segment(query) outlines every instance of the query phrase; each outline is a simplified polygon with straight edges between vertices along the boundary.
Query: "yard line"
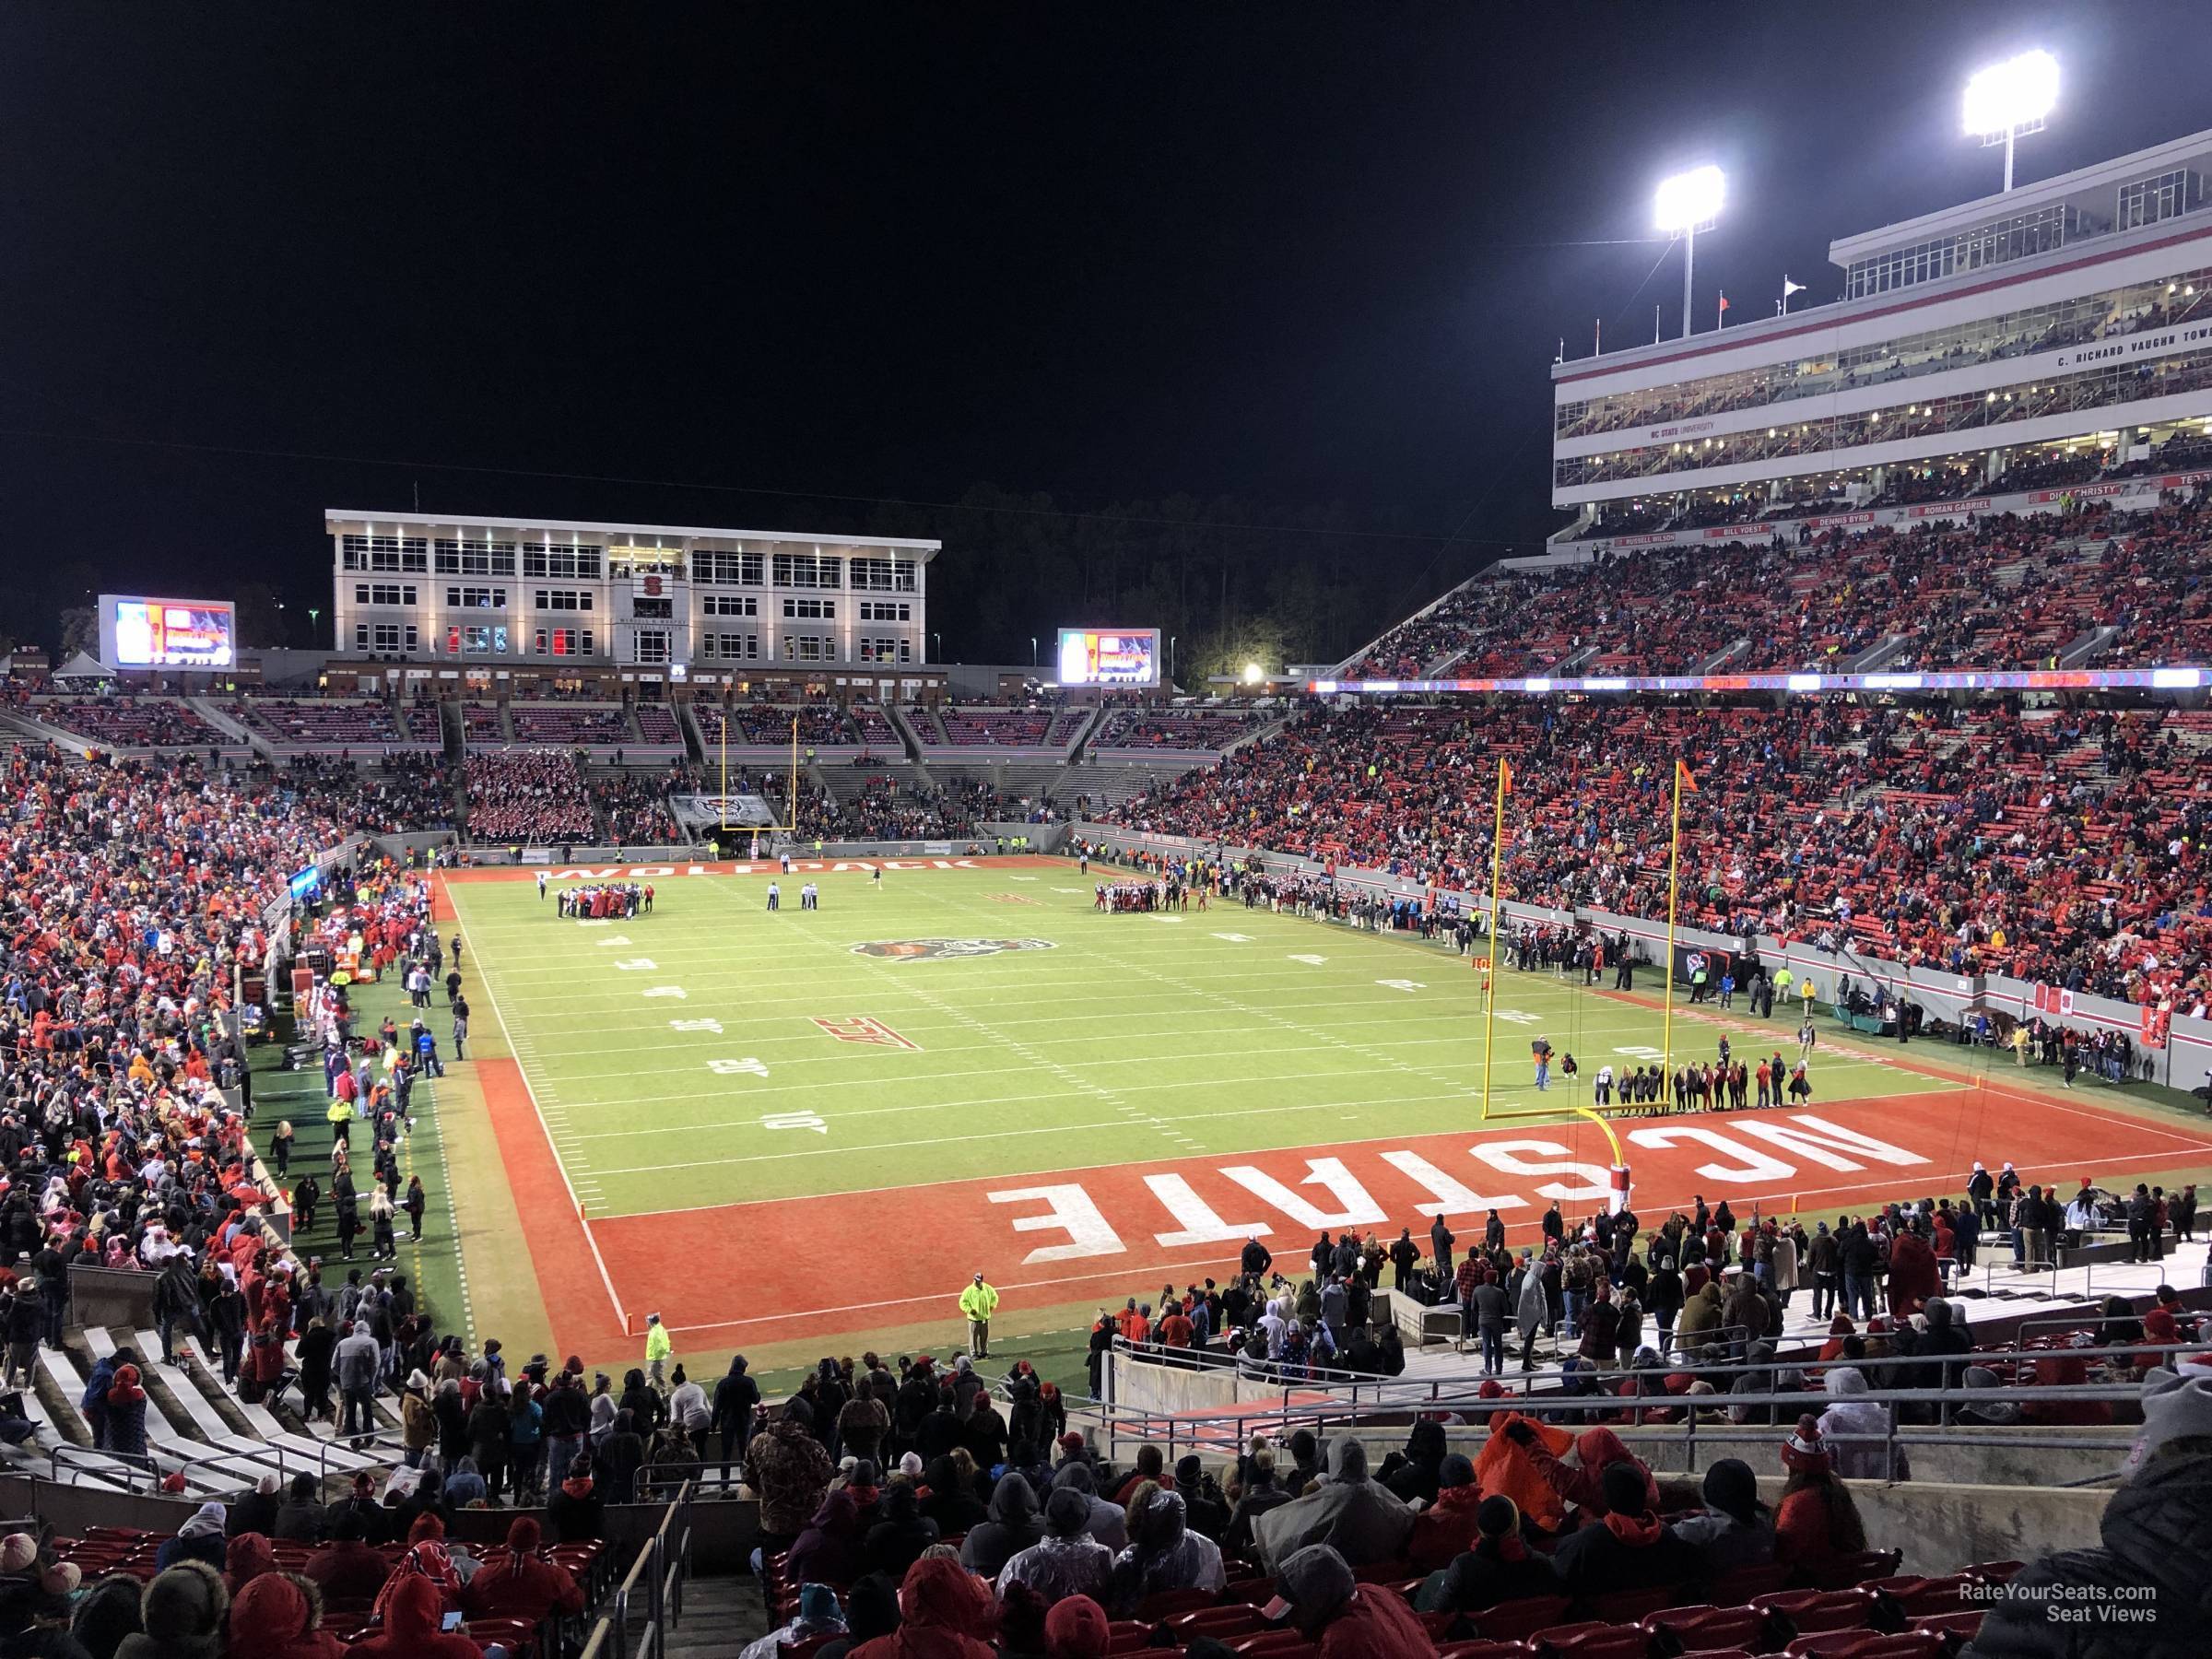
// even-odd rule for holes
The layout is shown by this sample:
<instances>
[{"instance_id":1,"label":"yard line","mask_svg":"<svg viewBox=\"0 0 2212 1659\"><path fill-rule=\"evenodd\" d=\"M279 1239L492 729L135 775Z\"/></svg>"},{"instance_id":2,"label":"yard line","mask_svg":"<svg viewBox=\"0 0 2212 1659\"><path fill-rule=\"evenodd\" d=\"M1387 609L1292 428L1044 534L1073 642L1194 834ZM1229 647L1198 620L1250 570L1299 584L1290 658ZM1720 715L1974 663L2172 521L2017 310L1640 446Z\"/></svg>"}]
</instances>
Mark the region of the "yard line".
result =
<instances>
[{"instance_id":1,"label":"yard line","mask_svg":"<svg viewBox=\"0 0 2212 1659\"><path fill-rule=\"evenodd\" d=\"M629 1329L627 1315L568 1171L561 1159L559 1148L540 1108L526 1065L518 1059L515 1065L546 1138L595 1262L617 1318L626 1333ZM484 971L482 957L473 947L468 954L477 960L485 995L504 1037L508 1037L508 1028L492 984L492 974ZM465 934L467 927L455 905L455 926Z\"/></svg>"}]
</instances>

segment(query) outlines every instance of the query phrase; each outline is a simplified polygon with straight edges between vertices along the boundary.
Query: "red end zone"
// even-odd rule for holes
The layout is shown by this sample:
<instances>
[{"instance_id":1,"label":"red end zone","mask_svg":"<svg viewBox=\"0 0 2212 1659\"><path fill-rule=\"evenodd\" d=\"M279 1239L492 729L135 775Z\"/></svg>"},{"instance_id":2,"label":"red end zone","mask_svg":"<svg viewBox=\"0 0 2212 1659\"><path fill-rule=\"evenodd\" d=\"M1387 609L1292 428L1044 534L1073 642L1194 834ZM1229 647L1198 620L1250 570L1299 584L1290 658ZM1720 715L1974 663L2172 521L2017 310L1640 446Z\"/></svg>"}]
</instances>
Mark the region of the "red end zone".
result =
<instances>
[{"instance_id":1,"label":"red end zone","mask_svg":"<svg viewBox=\"0 0 2212 1659\"><path fill-rule=\"evenodd\" d=\"M580 1221L569 1208L543 1135L530 1120L500 1130L519 1190L534 1164L524 1214L547 1217L535 1254L562 1349L601 1354L635 1342L613 1318L601 1265L638 1328L650 1309L699 1348L947 1316L970 1274L981 1267L1016 1308L1137 1295L1233 1264L1246 1233L1258 1230L1285 1264L1301 1263L1321 1227L1424 1233L1439 1207L1463 1237L1496 1205L1516 1243L1533 1237L1552 1198L1570 1215L1586 1215L1604 1200L1611 1152L1595 1125L1536 1124L972 1181ZM1977 1158L1994 1169L2010 1157L2029 1182L2113 1184L2139 1171L2202 1161L2212 1139L1994 1087L1950 1094L1818 1105L1803 1110L1617 1121L1634 1171L1636 1207L1648 1218L1706 1198L1825 1217L1893 1196L1958 1194ZM534 1113L518 1088L494 1091L494 1116Z\"/></svg>"}]
</instances>

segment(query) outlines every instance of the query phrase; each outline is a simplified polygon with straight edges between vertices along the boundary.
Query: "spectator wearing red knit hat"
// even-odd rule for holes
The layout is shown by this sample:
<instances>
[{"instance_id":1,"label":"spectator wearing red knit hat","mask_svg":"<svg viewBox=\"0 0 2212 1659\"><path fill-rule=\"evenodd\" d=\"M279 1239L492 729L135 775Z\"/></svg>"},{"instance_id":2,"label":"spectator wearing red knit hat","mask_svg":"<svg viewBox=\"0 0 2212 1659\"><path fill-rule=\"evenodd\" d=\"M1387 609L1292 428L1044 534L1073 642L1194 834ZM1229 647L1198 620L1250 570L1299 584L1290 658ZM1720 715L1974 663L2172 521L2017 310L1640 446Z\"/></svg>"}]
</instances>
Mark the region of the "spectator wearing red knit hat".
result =
<instances>
[{"instance_id":1,"label":"spectator wearing red knit hat","mask_svg":"<svg viewBox=\"0 0 2212 1659\"><path fill-rule=\"evenodd\" d=\"M1780 1456L1788 1477L1776 1511L1774 1528L1777 1559L1791 1565L1818 1563L1862 1551L1865 1547L1865 1529L1848 1488L1837 1477L1817 1419L1808 1413L1799 1418L1795 1430L1783 1443Z\"/></svg>"}]
</instances>

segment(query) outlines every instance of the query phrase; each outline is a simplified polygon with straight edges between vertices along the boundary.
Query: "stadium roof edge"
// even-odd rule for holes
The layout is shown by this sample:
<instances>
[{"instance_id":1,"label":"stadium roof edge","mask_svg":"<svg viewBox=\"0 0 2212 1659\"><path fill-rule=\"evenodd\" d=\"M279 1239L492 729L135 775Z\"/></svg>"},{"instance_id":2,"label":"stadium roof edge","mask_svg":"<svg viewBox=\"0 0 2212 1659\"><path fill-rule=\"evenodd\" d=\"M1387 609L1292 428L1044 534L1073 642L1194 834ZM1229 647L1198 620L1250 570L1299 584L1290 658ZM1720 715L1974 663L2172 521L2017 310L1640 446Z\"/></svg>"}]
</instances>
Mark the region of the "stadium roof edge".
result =
<instances>
[{"instance_id":1,"label":"stadium roof edge","mask_svg":"<svg viewBox=\"0 0 2212 1659\"><path fill-rule=\"evenodd\" d=\"M2169 170L2185 161L2212 159L2212 128L2046 179L1833 241L1829 249L1830 263L1843 266L1898 246L1913 244L1946 233L1972 229L1998 215L2014 215L2089 191L2124 183L2144 174Z\"/></svg>"},{"instance_id":2,"label":"stadium roof edge","mask_svg":"<svg viewBox=\"0 0 2212 1659\"><path fill-rule=\"evenodd\" d=\"M769 541L820 543L940 551L944 545L938 540L816 532L768 531L738 528L639 524L621 521L574 521L543 518L519 518L471 513L438 514L325 508L326 524L347 522L432 528L443 526L559 531L600 535L623 534Z\"/></svg>"}]
</instances>

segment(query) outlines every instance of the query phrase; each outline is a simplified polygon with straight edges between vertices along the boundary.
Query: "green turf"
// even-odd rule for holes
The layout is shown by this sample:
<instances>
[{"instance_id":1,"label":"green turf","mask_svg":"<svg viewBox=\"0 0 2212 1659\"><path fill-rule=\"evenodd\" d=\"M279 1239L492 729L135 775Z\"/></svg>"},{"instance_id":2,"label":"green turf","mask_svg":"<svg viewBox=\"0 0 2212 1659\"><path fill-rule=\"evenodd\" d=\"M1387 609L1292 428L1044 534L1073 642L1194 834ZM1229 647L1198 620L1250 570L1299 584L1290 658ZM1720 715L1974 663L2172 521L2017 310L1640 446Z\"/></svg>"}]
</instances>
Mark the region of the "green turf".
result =
<instances>
[{"instance_id":1,"label":"green turf","mask_svg":"<svg viewBox=\"0 0 2212 1659\"><path fill-rule=\"evenodd\" d=\"M474 964L545 1112L565 1169L591 1217L1275 1148L1376 1136L1450 1133L1478 1120L1485 1053L1481 976L1464 959L1420 942L1246 910L1240 901L1169 916L1099 915L1073 863L1056 868L893 871L873 886L862 871L818 876L823 908L796 909L802 877L782 881L784 909L767 914L763 877L671 877L657 881L656 913L601 925L560 920L530 883L454 883L451 889ZM1657 1056L1659 1014L1587 993L1545 971L1500 977L1493 1100L1516 1110L1587 1098L1586 1078L1603 1063L1624 1068ZM1830 1054L1815 1060L1818 1099L1941 1092L1956 1086L1875 1062ZM855 944L920 938L1038 938L1054 947L955 959L888 960L853 952ZM1528 1041L1538 1033L1579 1057L1585 1087L1535 1094ZM836 1041L815 1020L873 1017L919 1046L921 1053ZM1677 1057L1710 1054L1715 1033L1697 1022L1676 1021ZM1794 1059L1794 1017L1771 1024ZM714 1070L753 1060L767 1076ZM477 1023L495 1030L494 1007L478 1006Z\"/></svg>"}]
</instances>

